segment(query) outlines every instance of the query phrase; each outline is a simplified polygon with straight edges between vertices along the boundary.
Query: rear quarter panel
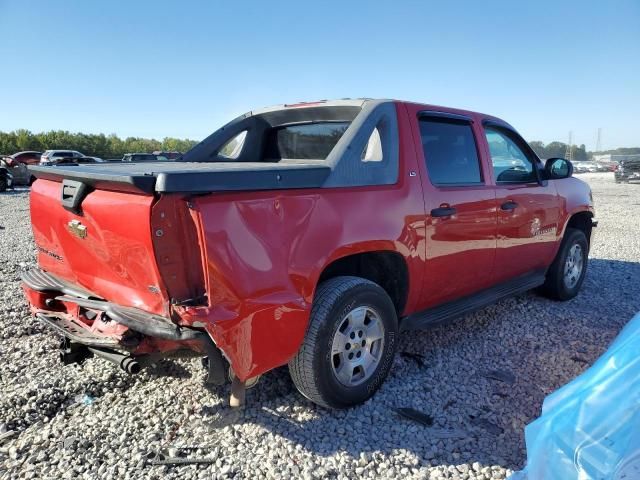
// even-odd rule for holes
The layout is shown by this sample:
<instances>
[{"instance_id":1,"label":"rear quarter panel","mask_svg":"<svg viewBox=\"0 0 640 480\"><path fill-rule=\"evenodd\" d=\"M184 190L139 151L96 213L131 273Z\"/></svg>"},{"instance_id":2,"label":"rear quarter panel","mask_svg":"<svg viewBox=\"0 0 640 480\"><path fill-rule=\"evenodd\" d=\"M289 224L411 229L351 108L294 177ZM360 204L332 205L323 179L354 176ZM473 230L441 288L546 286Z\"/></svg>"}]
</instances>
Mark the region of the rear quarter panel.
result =
<instances>
[{"instance_id":1,"label":"rear quarter panel","mask_svg":"<svg viewBox=\"0 0 640 480\"><path fill-rule=\"evenodd\" d=\"M406 310L410 310L417 301L421 286L424 260L424 204L419 176L408 177L408 169L416 171L416 161L409 130L401 128L406 118L399 114L401 138L399 182L395 185L368 187L213 194L193 198L194 205L199 214L203 235L209 305L206 310L185 309L182 316L193 324L203 325L230 361L235 372L242 379L249 378L286 363L298 350L307 329L313 298L319 277L326 266L337 259L350 254L375 251L391 251L400 253L407 261L410 283Z\"/></svg>"}]
</instances>

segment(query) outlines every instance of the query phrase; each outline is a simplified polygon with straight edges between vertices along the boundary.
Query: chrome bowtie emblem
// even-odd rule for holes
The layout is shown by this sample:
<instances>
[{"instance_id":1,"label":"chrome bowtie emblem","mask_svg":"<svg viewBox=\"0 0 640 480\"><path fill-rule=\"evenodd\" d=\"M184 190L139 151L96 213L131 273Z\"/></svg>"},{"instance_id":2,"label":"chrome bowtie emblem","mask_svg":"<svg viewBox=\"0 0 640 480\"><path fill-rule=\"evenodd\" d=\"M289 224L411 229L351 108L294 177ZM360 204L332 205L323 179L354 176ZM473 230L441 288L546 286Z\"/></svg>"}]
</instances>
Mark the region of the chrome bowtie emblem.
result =
<instances>
[{"instance_id":1,"label":"chrome bowtie emblem","mask_svg":"<svg viewBox=\"0 0 640 480\"><path fill-rule=\"evenodd\" d=\"M77 220L72 220L67 224L67 228L70 233L81 239L87 238L87 227L81 224L81 222Z\"/></svg>"}]
</instances>

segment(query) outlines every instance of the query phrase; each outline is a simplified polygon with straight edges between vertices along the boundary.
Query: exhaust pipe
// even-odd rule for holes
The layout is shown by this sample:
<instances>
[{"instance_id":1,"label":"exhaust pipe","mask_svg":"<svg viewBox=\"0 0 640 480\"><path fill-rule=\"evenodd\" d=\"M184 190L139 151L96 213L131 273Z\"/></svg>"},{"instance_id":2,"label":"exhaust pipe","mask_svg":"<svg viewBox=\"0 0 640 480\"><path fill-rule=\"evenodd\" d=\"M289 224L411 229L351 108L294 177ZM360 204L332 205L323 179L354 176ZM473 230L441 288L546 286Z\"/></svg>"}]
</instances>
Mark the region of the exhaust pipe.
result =
<instances>
[{"instance_id":1,"label":"exhaust pipe","mask_svg":"<svg viewBox=\"0 0 640 480\"><path fill-rule=\"evenodd\" d=\"M142 367L138 360L128 355L123 354L113 350L106 350L94 347L88 347L88 350L94 354L119 366L121 369L130 374L136 374L141 371Z\"/></svg>"}]
</instances>

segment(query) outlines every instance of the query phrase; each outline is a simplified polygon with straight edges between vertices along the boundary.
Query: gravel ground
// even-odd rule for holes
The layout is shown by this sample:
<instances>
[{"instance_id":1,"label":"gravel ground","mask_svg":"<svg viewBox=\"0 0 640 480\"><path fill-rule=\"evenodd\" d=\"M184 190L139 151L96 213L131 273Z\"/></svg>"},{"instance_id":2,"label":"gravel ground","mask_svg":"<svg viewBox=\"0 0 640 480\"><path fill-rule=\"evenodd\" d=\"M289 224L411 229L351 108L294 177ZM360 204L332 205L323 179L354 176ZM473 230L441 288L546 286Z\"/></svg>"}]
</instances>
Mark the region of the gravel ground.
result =
<instances>
[{"instance_id":1,"label":"gravel ground","mask_svg":"<svg viewBox=\"0 0 640 480\"><path fill-rule=\"evenodd\" d=\"M90 359L81 366L62 366L57 359L57 339L29 318L18 282L19 271L34 265L34 251L28 218L28 192L7 192L0 197L0 478L292 478L504 478L526 461L523 427L538 415L544 397L588 368L640 307L640 185L615 185L611 174L582 174L592 186L600 223L582 294L568 303L551 302L532 293L512 298L461 319L454 324L404 337L398 350L425 356L398 355L389 378L375 397L362 406L346 411L326 411L309 403L296 392L285 368L271 372L247 395L248 407L241 413L227 408L228 388L209 390L202 386L203 372L197 359L166 360L137 376L128 376L103 360ZM213 458L211 465L153 466L144 463L148 451ZM434 417L431 428L398 417L391 408L408 405ZM186 446L202 447L198 450L178 450Z\"/></svg>"}]
</instances>

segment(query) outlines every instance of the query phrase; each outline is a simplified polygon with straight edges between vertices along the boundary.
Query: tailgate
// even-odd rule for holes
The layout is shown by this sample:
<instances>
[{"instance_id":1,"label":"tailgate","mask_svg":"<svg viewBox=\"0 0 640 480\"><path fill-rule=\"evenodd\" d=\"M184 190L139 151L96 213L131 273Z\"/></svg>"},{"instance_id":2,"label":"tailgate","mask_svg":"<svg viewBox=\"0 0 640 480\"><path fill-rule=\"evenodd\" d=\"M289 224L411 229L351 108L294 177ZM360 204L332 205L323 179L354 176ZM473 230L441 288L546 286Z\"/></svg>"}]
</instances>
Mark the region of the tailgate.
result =
<instances>
[{"instance_id":1,"label":"tailgate","mask_svg":"<svg viewBox=\"0 0 640 480\"><path fill-rule=\"evenodd\" d=\"M125 306L136 307L149 312L165 315L169 314L169 297L156 262L152 233L152 210L155 200L152 194L122 192L96 189L86 194L79 207L73 209L63 206L62 195L63 183L41 179L33 184L30 198L31 218L39 265L42 269L59 278L80 286L111 302Z\"/></svg>"}]
</instances>

